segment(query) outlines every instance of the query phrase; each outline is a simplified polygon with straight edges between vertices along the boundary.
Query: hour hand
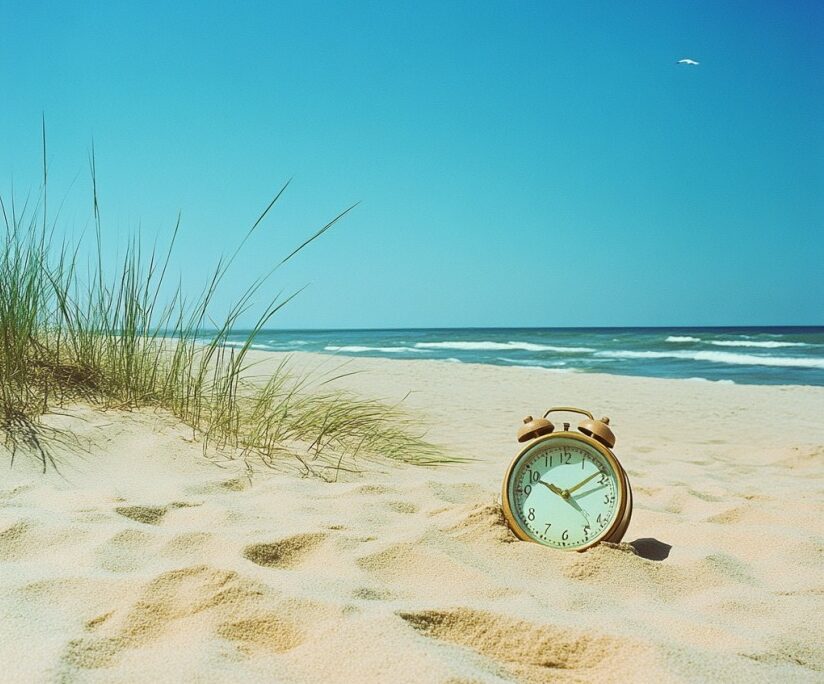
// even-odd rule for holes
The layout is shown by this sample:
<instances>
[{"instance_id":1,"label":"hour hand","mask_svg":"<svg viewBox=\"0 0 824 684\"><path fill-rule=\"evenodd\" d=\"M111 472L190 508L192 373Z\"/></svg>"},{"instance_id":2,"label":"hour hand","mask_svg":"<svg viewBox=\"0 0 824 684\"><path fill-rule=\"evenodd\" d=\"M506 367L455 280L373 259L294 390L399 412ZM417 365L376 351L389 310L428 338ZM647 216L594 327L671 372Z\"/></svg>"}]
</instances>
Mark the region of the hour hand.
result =
<instances>
[{"instance_id":1,"label":"hour hand","mask_svg":"<svg viewBox=\"0 0 824 684\"><path fill-rule=\"evenodd\" d=\"M544 482L542 479L537 482L545 486L557 495L563 497L565 492L559 488L555 485L551 483Z\"/></svg>"}]
</instances>

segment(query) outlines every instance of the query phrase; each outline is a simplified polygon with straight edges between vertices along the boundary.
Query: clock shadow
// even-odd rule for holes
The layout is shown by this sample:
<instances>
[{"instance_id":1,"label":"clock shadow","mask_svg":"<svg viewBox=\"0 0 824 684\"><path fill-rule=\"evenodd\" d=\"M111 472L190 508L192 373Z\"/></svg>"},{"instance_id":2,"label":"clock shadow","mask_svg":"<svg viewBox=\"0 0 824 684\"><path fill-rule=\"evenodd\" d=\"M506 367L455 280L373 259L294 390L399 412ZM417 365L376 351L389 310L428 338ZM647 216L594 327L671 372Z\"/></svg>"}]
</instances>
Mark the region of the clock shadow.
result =
<instances>
[{"instance_id":1,"label":"clock shadow","mask_svg":"<svg viewBox=\"0 0 824 684\"><path fill-rule=\"evenodd\" d=\"M649 560L656 561L663 561L668 557L672 546L653 538L640 538L628 543L637 555Z\"/></svg>"}]
</instances>

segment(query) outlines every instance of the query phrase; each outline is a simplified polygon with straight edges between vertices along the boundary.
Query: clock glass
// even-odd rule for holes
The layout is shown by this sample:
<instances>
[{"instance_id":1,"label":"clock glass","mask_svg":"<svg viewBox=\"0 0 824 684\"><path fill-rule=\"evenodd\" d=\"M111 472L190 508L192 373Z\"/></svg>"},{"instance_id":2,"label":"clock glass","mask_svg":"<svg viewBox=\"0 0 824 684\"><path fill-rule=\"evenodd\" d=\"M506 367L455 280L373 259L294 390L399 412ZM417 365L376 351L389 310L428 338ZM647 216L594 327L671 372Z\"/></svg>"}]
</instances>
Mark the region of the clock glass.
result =
<instances>
[{"instance_id":1,"label":"clock glass","mask_svg":"<svg viewBox=\"0 0 824 684\"><path fill-rule=\"evenodd\" d=\"M548 546L563 549L574 549L591 545L609 533L621 509L624 492L621 476L605 454L587 440L577 437L562 437L555 435L530 446L512 466L507 484L507 497L510 511L521 530L535 541Z\"/></svg>"}]
</instances>

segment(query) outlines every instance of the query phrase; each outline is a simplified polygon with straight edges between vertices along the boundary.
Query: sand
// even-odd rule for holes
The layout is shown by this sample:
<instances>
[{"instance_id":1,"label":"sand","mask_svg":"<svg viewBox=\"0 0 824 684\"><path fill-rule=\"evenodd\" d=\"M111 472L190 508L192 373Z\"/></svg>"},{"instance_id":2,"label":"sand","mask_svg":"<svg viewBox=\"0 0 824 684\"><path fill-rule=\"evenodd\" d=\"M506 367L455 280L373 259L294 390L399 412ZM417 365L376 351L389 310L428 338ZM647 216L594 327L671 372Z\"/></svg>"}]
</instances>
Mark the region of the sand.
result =
<instances>
[{"instance_id":1,"label":"sand","mask_svg":"<svg viewBox=\"0 0 824 684\"><path fill-rule=\"evenodd\" d=\"M700 381L648 379L426 361L333 358L304 354L293 357L299 368L362 370L339 381L354 392L393 401L401 399L429 425L429 438L473 462L434 469L379 463L333 484L299 476L298 468L258 473L250 480L243 463L203 449L186 428L153 411L102 411L79 407L48 419L73 435L74 443L61 448L60 473L43 475L22 459L0 477L0 659L3 681L162 682L312 681L345 682L744 681L824 681L824 538L823 524L824 388L747 386ZM556 404L579 405L610 416L618 439L616 450L634 484L635 513L623 543L574 554L516 541L502 521L499 496L501 476L518 447L513 436L522 417ZM261 375L281 357L261 354Z\"/></svg>"}]
</instances>

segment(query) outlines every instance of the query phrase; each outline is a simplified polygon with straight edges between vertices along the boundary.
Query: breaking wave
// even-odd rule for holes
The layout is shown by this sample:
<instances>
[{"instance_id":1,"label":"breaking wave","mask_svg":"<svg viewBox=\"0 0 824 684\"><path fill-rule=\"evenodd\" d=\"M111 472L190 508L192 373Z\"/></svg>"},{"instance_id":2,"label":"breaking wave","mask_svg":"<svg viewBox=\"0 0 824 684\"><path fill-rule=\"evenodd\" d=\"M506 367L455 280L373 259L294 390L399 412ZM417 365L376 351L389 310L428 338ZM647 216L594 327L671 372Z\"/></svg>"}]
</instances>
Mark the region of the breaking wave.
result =
<instances>
[{"instance_id":1,"label":"breaking wave","mask_svg":"<svg viewBox=\"0 0 824 684\"><path fill-rule=\"evenodd\" d=\"M335 352L364 353L372 352L389 353L425 353L425 350L417 349L410 347L401 346L395 347L375 347L355 345L333 346L324 346L324 351Z\"/></svg>"},{"instance_id":2,"label":"breaking wave","mask_svg":"<svg viewBox=\"0 0 824 684\"><path fill-rule=\"evenodd\" d=\"M746 339L736 340L705 340L691 336L670 336L665 339L665 342L674 343L694 343L703 342L710 345L726 347L737 347L764 348L768 349L790 347L801 347L810 346L806 343L800 342L787 342L770 340L762 341Z\"/></svg>"},{"instance_id":3,"label":"breaking wave","mask_svg":"<svg viewBox=\"0 0 824 684\"><path fill-rule=\"evenodd\" d=\"M646 351L629 351L620 350L596 352L595 356L606 358L627 359L678 359L737 365L762 366L769 366L824 369L824 358L773 357L717 351L672 351L668 352Z\"/></svg>"},{"instance_id":4,"label":"breaking wave","mask_svg":"<svg viewBox=\"0 0 824 684\"><path fill-rule=\"evenodd\" d=\"M444 342L421 342L414 344L417 349L447 349L471 351L496 351L517 350L537 352L546 351L560 353L585 353L594 352L595 349L588 347L577 347L557 346L515 341L503 342L481 341L448 341Z\"/></svg>"},{"instance_id":5,"label":"breaking wave","mask_svg":"<svg viewBox=\"0 0 824 684\"><path fill-rule=\"evenodd\" d=\"M713 340L708 343L716 346L733 347L771 348L794 347L799 347L810 346L805 343L799 342L762 341L744 340Z\"/></svg>"}]
</instances>

